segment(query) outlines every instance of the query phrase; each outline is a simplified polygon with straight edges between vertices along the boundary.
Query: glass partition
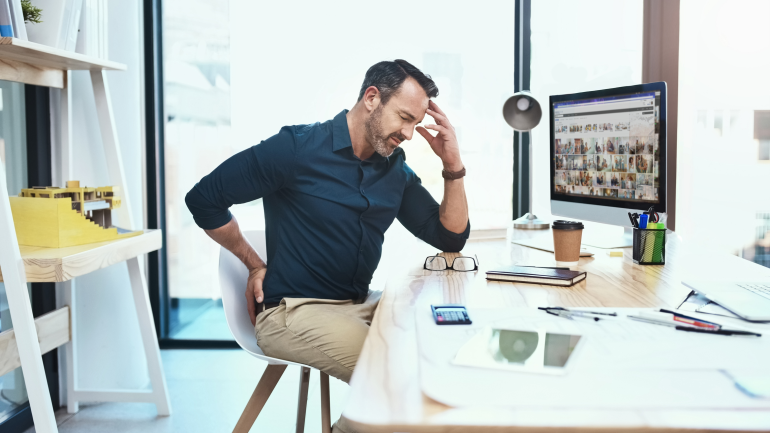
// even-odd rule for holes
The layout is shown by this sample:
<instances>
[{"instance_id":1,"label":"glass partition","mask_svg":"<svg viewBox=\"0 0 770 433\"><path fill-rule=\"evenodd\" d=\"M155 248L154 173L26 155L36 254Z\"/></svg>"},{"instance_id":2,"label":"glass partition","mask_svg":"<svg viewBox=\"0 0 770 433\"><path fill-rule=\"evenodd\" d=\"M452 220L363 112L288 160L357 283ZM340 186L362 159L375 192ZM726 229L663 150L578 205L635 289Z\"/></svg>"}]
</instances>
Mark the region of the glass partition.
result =
<instances>
[{"instance_id":1,"label":"glass partition","mask_svg":"<svg viewBox=\"0 0 770 433\"><path fill-rule=\"evenodd\" d=\"M228 157L277 133L283 125L323 122L355 104L366 69L380 60L404 58L434 77L441 91L437 101L456 127L468 173L466 185L473 229L503 228L510 222L512 190L512 132L500 115L503 103L513 92L513 62L514 2L496 1L483 8L468 8L466 2L450 1L437 8L426 2L399 1L374 9L352 0L336 2L333 10L323 3L304 1L290 3L237 0L214 2L203 0L167 0L163 6L165 127L166 225L170 306L170 339L231 339L223 317L217 279L218 247L195 224L183 200L195 183ZM403 145L410 165L439 202L443 194L442 164L421 136L415 133L413 139ZM261 200L232 208L243 230L265 228ZM421 31L376 31L357 37L373 10L381 23L398 23L399 29L417 29Z\"/></svg>"},{"instance_id":2,"label":"glass partition","mask_svg":"<svg viewBox=\"0 0 770 433\"><path fill-rule=\"evenodd\" d=\"M199 180L227 158L247 145L234 142L231 137L230 92L230 25L229 2L214 2L206 0L169 0L163 2L164 78L164 92L166 117L164 150L165 154L166 224L169 294L169 338L201 340L232 340L224 318L217 279L218 247L194 222L184 202L185 195Z\"/></svg>"},{"instance_id":3,"label":"glass partition","mask_svg":"<svg viewBox=\"0 0 770 433\"><path fill-rule=\"evenodd\" d=\"M533 211L538 214L550 214L550 196L549 189L550 163L549 144L550 140L548 103L549 96L640 84L642 79L643 7L643 0L616 1L610 0L588 0L577 2L566 0L533 0L531 6L532 51L531 62L531 91L543 107L544 114L540 124L533 132L532 148L533 174Z\"/></svg>"},{"instance_id":4,"label":"glass partition","mask_svg":"<svg viewBox=\"0 0 770 433\"><path fill-rule=\"evenodd\" d=\"M0 163L4 165L6 176L8 195L18 195L21 189L27 187L27 154L24 88L23 84L4 81L0 81ZM0 377L0 429L4 420L10 416L27 403L28 398L21 368L17 368ZM12 329L13 325L10 313L4 284L0 282L0 332Z\"/></svg>"},{"instance_id":5,"label":"glass partition","mask_svg":"<svg viewBox=\"0 0 770 433\"><path fill-rule=\"evenodd\" d=\"M681 0L680 38L677 231L684 239L745 257L766 266L770 265L770 127L770 82L766 78L770 67L770 32L766 20L770 13L770 2L759 0L732 2L721 0ZM729 230L712 230L716 220L728 223Z\"/></svg>"}]
</instances>

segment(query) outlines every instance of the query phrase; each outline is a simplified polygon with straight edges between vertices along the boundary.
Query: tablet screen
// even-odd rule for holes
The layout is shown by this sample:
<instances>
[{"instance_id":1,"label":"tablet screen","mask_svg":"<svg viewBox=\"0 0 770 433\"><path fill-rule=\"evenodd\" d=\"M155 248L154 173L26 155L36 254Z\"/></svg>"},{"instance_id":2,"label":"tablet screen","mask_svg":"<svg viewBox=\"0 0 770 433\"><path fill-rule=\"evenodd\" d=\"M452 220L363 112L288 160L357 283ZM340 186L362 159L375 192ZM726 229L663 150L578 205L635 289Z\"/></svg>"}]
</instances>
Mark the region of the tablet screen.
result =
<instances>
[{"instance_id":1,"label":"tablet screen","mask_svg":"<svg viewBox=\"0 0 770 433\"><path fill-rule=\"evenodd\" d=\"M459 350L453 363L461 365L551 374L563 374L567 365L583 337L579 335L573 335L548 332L541 330L520 330L485 328L473 337Z\"/></svg>"}]
</instances>

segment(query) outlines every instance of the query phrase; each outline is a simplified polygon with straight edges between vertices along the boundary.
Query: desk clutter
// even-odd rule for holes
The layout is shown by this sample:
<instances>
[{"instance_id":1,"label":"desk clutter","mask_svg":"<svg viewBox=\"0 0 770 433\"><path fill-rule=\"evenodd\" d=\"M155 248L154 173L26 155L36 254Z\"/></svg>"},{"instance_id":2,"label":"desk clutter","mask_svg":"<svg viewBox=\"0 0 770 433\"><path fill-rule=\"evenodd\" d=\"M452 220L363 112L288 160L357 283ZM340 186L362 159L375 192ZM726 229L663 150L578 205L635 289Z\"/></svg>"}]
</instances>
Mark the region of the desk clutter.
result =
<instances>
[{"instance_id":1,"label":"desk clutter","mask_svg":"<svg viewBox=\"0 0 770 433\"><path fill-rule=\"evenodd\" d=\"M628 308L556 309L546 308L468 309L475 323L462 327L437 327L427 308L417 308L416 320L422 389L425 394L442 403L456 407L483 406L548 407L578 407L592 409L687 409L770 409L770 400L753 397L741 389L729 374L746 378L770 364L770 338L755 336L770 331L770 324L751 324L725 318L716 322L676 311L664 312L651 309ZM757 393L764 389L762 382L746 379ZM667 326L632 319L634 316L664 322ZM686 327L704 332L679 332L677 327ZM721 331L733 331L736 336L725 336Z\"/></svg>"}]
</instances>

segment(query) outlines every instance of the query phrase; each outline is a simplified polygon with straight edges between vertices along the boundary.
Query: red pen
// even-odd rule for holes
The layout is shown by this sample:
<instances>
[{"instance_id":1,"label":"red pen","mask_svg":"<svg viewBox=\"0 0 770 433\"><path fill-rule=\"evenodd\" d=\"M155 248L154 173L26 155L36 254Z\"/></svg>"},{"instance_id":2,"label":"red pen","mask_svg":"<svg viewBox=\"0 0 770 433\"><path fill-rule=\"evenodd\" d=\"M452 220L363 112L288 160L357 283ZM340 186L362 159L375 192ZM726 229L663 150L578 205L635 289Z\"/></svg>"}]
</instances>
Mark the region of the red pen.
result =
<instances>
[{"instance_id":1,"label":"red pen","mask_svg":"<svg viewBox=\"0 0 770 433\"><path fill-rule=\"evenodd\" d=\"M658 310L663 313L673 314L674 320L694 326L700 327L705 329L716 330L721 329L722 325L716 323L703 320L693 317L684 315L671 310L663 309Z\"/></svg>"},{"instance_id":2,"label":"red pen","mask_svg":"<svg viewBox=\"0 0 770 433\"><path fill-rule=\"evenodd\" d=\"M695 320L690 319L676 315L674 315L673 320L675 321L684 323L689 325L711 330L717 330L721 328L721 326Z\"/></svg>"}]
</instances>

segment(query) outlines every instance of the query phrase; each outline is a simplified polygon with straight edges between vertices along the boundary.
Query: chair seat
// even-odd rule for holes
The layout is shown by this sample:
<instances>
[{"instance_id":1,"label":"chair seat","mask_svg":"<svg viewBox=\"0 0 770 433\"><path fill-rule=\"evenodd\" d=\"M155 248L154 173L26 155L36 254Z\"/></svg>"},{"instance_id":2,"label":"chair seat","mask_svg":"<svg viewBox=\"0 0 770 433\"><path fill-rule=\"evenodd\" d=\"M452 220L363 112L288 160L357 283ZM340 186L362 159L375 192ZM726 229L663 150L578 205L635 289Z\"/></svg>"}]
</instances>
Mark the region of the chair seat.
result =
<instances>
[{"instance_id":1,"label":"chair seat","mask_svg":"<svg viewBox=\"0 0 770 433\"><path fill-rule=\"evenodd\" d=\"M274 365L280 364L310 367L303 364L266 356L257 343L253 326L248 315L247 302L245 295L246 284L248 277L248 270L238 258L225 248L221 246L219 261L219 279L223 305L228 326L237 343L247 352L253 356ZM264 231L244 232L244 235L261 257L266 258L266 253Z\"/></svg>"},{"instance_id":2,"label":"chair seat","mask_svg":"<svg viewBox=\"0 0 770 433\"><path fill-rule=\"evenodd\" d=\"M249 317L245 293L248 276L248 270L238 258L222 246L220 250L219 265L219 279L223 305L228 326L236 342L249 354L268 363L268 365L235 427L234 432L248 432L281 376L288 365L300 366L300 381L299 400L296 429L300 432L304 430L304 425L310 370L310 366L286 360L266 356L257 343L254 328ZM331 432L328 376L321 371L322 427L324 433ZM266 258L265 231L253 231L242 233L262 258Z\"/></svg>"}]
</instances>

